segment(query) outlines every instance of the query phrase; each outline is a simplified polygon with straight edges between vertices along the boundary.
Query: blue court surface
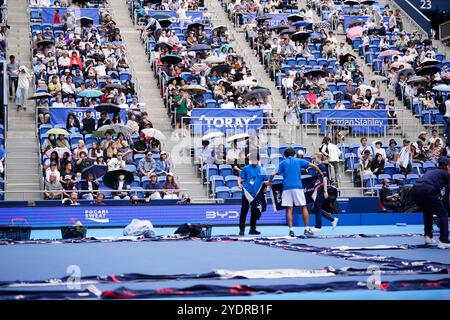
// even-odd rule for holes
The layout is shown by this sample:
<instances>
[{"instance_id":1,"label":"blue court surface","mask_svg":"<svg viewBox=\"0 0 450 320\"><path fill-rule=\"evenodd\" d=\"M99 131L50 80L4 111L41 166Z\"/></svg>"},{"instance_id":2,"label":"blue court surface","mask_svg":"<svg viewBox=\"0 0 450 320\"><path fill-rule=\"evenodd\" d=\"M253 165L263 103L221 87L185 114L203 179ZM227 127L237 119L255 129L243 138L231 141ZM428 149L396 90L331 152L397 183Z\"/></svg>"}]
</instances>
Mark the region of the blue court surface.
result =
<instances>
[{"instance_id":1,"label":"blue court surface","mask_svg":"<svg viewBox=\"0 0 450 320\"><path fill-rule=\"evenodd\" d=\"M422 225L402 226L343 226L333 230L325 228L314 238L306 239L285 237L288 227L273 226L259 227L262 235L256 238L247 236L236 241L237 227L213 227L213 241L194 239L146 241L102 241L101 237L122 237L123 229L89 229L87 236L96 238L101 241L84 243L65 243L59 242L0 245L0 299L22 294L28 299L27 293L49 293L61 292L60 298L75 298L69 293L85 292L89 285L94 285L98 292L109 292L125 286L129 291L146 292L160 292L167 288L178 289L199 285L233 287L237 285L275 287L282 285L295 285L303 288L294 292L279 290L275 293L253 292L249 295L224 295L220 293L194 296L164 295L154 295L149 298L192 299L331 299L450 299L450 290L435 285L437 281L450 280L450 251L423 246ZM118 276L115 281L92 283L79 283L79 287L67 289L67 281L56 285L44 281L63 278L71 274L75 265L82 279L89 276ZM253 276L242 278L204 278L198 277L178 278L163 277L169 275L204 274L223 269L235 272L249 271ZM382 283L401 282L400 290L391 291L367 287L374 275ZM35 239L60 239L60 230L33 230L31 237ZM315 273L299 274L286 269L305 270L360 270L355 273L327 273L319 276ZM424 264L422 271L399 272L398 266L403 263ZM152 280L119 278L122 274L141 274L163 276ZM157 228L155 233L159 236L172 234L176 228ZM409 286L412 280L420 280L426 284L418 288ZM348 281L360 283L357 288L346 288ZM390 271L386 274L372 273L379 268ZM258 274L255 270L268 270L271 272ZM77 298L98 298L80 294ZM442 268L445 272L436 273L436 267ZM281 270L285 276L273 276ZM41 281L41 284L17 283ZM295 231L299 234L304 230L298 227ZM313 289L318 286L322 289Z\"/></svg>"}]
</instances>

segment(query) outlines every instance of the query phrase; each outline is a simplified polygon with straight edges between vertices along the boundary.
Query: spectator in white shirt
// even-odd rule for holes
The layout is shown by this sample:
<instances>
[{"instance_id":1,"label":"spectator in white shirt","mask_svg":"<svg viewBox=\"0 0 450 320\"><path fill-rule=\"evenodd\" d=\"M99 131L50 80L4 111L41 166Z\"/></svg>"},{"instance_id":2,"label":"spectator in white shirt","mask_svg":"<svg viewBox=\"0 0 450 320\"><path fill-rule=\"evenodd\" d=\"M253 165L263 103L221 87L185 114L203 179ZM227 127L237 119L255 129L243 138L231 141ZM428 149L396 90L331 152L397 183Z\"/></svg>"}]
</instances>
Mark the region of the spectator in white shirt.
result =
<instances>
[{"instance_id":1,"label":"spectator in white shirt","mask_svg":"<svg viewBox=\"0 0 450 320\"><path fill-rule=\"evenodd\" d=\"M222 109L235 109L235 107L234 102L230 101L227 95L223 98L223 102L221 106Z\"/></svg>"},{"instance_id":2,"label":"spectator in white shirt","mask_svg":"<svg viewBox=\"0 0 450 320\"><path fill-rule=\"evenodd\" d=\"M126 164L124 160L122 159L123 155L121 152L118 152L116 157L113 157L108 163L108 171L121 170L125 170L125 166Z\"/></svg>"},{"instance_id":3,"label":"spectator in white shirt","mask_svg":"<svg viewBox=\"0 0 450 320\"><path fill-rule=\"evenodd\" d=\"M386 152L384 148L382 148L382 142L379 140L375 140L373 144L373 152L376 156L376 154L381 154L384 160L388 159L387 158Z\"/></svg>"}]
</instances>

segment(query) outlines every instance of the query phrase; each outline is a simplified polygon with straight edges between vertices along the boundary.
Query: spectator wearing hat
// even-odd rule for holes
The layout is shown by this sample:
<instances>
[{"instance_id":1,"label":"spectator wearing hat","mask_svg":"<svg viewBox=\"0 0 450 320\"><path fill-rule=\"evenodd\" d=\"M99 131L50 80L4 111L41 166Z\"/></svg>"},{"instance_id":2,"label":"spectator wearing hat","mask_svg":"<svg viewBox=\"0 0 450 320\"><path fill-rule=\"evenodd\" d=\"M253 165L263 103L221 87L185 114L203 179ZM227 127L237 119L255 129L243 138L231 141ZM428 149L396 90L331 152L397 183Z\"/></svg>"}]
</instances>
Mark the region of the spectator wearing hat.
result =
<instances>
[{"instance_id":1,"label":"spectator wearing hat","mask_svg":"<svg viewBox=\"0 0 450 320\"><path fill-rule=\"evenodd\" d=\"M150 180L147 185L146 188L148 190L160 190L163 188L162 187L161 183L158 182L158 178L157 174L153 172L153 173L150 174ZM161 193L156 191L155 192L151 192L147 191L144 196L148 199L146 200L155 200L162 199L161 197Z\"/></svg>"},{"instance_id":2,"label":"spectator wearing hat","mask_svg":"<svg viewBox=\"0 0 450 320\"><path fill-rule=\"evenodd\" d=\"M373 153L376 154L381 154L384 160L388 159L387 158L386 152L384 148L383 149L381 140L375 140L373 144Z\"/></svg>"},{"instance_id":3,"label":"spectator wearing hat","mask_svg":"<svg viewBox=\"0 0 450 320\"><path fill-rule=\"evenodd\" d=\"M70 175L65 175L63 181L62 179L61 185L64 191L63 190L63 195L67 197L69 197L71 193L75 190L76 192L76 187L74 181L73 183L72 176Z\"/></svg>"},{"instance_id":4,"label":"spectator wearing hat","mask_svg":"<svg viewBox=\"0 0 450 320\"><path fill-rule=\"evenodd\" d=\"M18 70L18 84L15 97L16 97L16 103L17 109L18 111L21 107L25 112L27 108L28 91L30 82L32 80L32 76L28 71L28 70L25 66L21 66Z\"/></svg>"},{"instance_id":5,"label":"spectator wearing hat","mask_svg":"<svg viewBox=\"0 0 450 320\"><path fill-rule=\"evenodd\" d=\"M63 193L63 189L60 183L55 174L51 174L49 177L49 180L45 182L45 190L44 195L45 199L50 200L54 200L62 197Z\"/></svg>"},{"instance_id":6,"label":"spectator wearing hat","mask_svg":"<svg viewBox=\"0 0 450 320\"><path fill-rule=\"evenodd\" d=\"M409 140L404 138L403 142L403 146L400 151L397 163L400 167L400 173L405 174L409 174L412 170L412 166L411 164L412 160L411 145Z\"/></svg>"},{"instance_id":7,"label":"spectator wearing hat","mask_svg":"<svg viewBox=\"0 0 450 320\"><path fill-rule=\"evenodd\" d=\"M168 155L166 151L161 151L160 156L160 157L156 162L156 174L159 175L166 175L170 172L172 171L172 162L168 159Z\"/></svg>"},{"instance_id":8,"label":"spectator wearing hat","mask_svg":"<svg viewBox=\"0 0 450 320\"><path fill-rule=\"evenodd\" d=\"M427 90L424 98L422 98L422 102L423 106L426 110L434 109L438 108L437 107L435 103L435 101L433 98L431 94L431 91Z\"/></svg>"},{"instance_id":9,"label":"spectator wearing hat","mask_svg":"<svg viewBox=\"0 0 450 320\"><path fill-rule=\"evenodd\" d=\"M178 199L178 196L176 192L174 194L174 191L169 191L170 190L175 190L179 189L178 185L177 184L174 180L174 176L173 173L169 172L166 176L166 180L163 184L161 189L168 190L168 191L166 191L165 190L163 199Z\"/></svg>"},{"instance_id":10,"label":"spectator wearing hat","mask_svg":"<svg viewBox=\"0 0 450 320\"><path fill-rule=\"evenodd\" d=\"M154 159L153 160L153 155L151 151L147 151L147 152L144 158L140 159L138 165L138 170L139 174L141 177L146 176L150 177L151 173L155 172L156 170L156 163Z\"/></svg>"},{"instance_id":11,"label":"spectator wearing hat","mask_svg":"<svg viewBox=\"0 0 450 320\"><path fill-rule=\"evenodd\" d=\"M235 109L235 105L233 101L230 101L229 97L227 96L226 95L223 99L223 102L221 106L222 109Z\"/></svg>"},{"instance_id":12,"label":"spectator wearing hat","mask_svg":"<svg viewBox=\"0 0 450 320\"><path fill-rule=\"evenodd\" d=\"M386 156L388 161L394 163L396 163L398 158L399 153L397 148L396 147L397 144L395 140L393 139L392 138L389 142L389 145L387 149L386 150Z\"/></svg>"}]
</instances>

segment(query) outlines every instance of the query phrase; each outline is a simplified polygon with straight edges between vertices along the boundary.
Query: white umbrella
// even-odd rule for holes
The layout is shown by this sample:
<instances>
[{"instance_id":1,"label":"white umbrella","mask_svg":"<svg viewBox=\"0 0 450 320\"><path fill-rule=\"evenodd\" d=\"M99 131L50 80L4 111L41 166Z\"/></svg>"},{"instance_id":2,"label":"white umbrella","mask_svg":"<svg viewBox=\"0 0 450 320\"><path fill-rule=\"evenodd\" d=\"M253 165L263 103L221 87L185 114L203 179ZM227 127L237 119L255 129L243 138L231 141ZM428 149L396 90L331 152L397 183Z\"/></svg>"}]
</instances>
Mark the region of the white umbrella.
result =
<instances>
[{"instance_id":1,"label":"white umbrella","mask_svg":"<svg viewBox=\"0 0 450 320\"><path fill-rule=\"evenodd\" d=\"M237 140L237 142L243 141L250 138L250 136L246 133L239 133L241 134L236 134L227 138L227 142L230 143L236 140Z\"/></svg>"},{"instance_id":2,"label":"white umbrella","mask_svg":"<svg viewBox=\"0 0 450 320\"><path fill-rule=\"evenodd\" d=\"M72 153L68 148L62 147L57 147L52 149L51 149L46 152L45 154L49 159L53 152L57 152L58 156L58 157L62 158L64 154L64 153L68 152L71 158L72 154Z\"/></svg>"},{"instance_id":3,"label":"white umbrella","mask_svg":"<svg viewBox=\"0 0 450 320\"><path fill-rule=\"evenodd\" d=\"M209 57L205 59L205 63L210 64L217 64L224 63L225 61L225 59L217 57L218 56L209 56Z\"/></svg>"},{"instance_id":4,"label":"white umbrella","mask_svg":"<svg viewBox=\"0 0 450 320\"><path fill-rule=\"evenodd\" d=\"M358 87L362 92L366 92L364 91L369 90L373 93L377 93L378 91L378 89L371 86L365 85L361 85Z\"/></svg>"},{"instance_id":5,"label":"white umbrella","mask_svg":"<svg viewBox=\"0 0 450 320\"><path fill-rule=\"evenodd\" d=\"M216 138L223 137L224 135L224 133L218 131L216 132L211 132L207 134L202 137L202 141L206 141Z\"/></svg>"},{"instance_id":6,"label":"white umbrella","mask_svg":"<svg viewBox=\"0 0 450 320\"><path fill-rule=\"evenodd\" d=\"M387 80L387 77L379 75L376 75L372 77L371 80L378 81L383 81Z\"/></svg>"},{"instance_id":7,"label":"white umbrella","mask_svg":"<svg viewBox=\"0 0 450 320\"><path fill-rule=\"evenodd\" d=\"M128 126L119 124L114 124L110 125L112 129L113 129L115 133L121 133L125 135L125 136L129 136L133 133L133 129Z\"/></svg>"},{"instance_id":8,"label":"white umbrella","mask_svg":"<svg viewBox=\"0 0 450 320\"><path fill-rule=\"evenodd\" d=\"M242 80L234 82L231 85L234 87L252 87L257 86L257 81L250 80Z\"/></svg>"},{"instance_id":9,"label":"white umbrella","mask_svg":"<svg viewBox=\"0 0 450 320\"><path fill-rule=\"evenodd\" d=\"M157 140L165 140L166 138L164 134L159 130L152 128L148 129L143 129L142 131L145 135L147 137L153 138Z\"/></svg>"},{"instance_id":10,"label":"white umbrella","mask_svg":"<svg viewBox=\"0 0 450 320\"><path fill-rule=\"evenodd\" d=\"M448 85L443 84L435 86L431 89L438 91L446 92L450 92L450 86Z\"/></svg>"}]
</instances>

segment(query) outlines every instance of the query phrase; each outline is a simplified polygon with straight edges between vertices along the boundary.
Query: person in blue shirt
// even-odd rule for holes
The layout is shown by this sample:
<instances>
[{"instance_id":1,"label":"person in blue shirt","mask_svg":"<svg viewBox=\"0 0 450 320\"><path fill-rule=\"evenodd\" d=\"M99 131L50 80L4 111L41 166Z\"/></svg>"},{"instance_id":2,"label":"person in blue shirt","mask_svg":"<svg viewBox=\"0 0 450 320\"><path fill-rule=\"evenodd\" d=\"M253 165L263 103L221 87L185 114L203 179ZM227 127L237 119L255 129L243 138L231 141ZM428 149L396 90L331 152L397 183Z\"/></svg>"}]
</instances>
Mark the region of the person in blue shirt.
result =
<instances>
[{"instance_id":1,"label":"person in blue shirt","mask_svg":"<svg viewBox=\"0 0 450 320\"><path fill-rule=\"evenodd\" d=\"M411 190L411 197L423 212L424 218L424 222L425 244L433 246L437 246L442 249L450 249L450 245L448 233L448 211L443 202L449 199L442 199L442 197L445 193L446 189L450 187L450 159L446 157L442 157L438 159L438 169L430 170L418 179ZM433 215L438 216L438 223L440 230L440 237L437 243L433 238Z\"/></svg>"},{"instance_id":2,"label":"person in blue shirt","mask_svg":"<svg viewBox=\"0 0 450 320\"><path fill-rule=\"evenodd\" d=\"M244 235L245 229L245 223L247 215L249 209L251 209L250 226L249 234L257 235L261 233L256 230L256 223L260 216L260 212L257 206L251 205L252 199L257 197L261 190L264 190L264 185L269 179L269 177L263 168L259 164L260 157L258 153L249 154L249 164L243 168L238 179L238 184L239 188L244 190L242 197L242 201L240 217L240 226L239 224L240 231L239 235Z\"/></svg>"},{"instance_id":3,"label":"person in blue shirt","mask_svg":"<svg viewBox=\"0 0 450 320\"><path fill-rule=\"evenodd\" d=\"M325 163L323 163L324 159L324 155L321 153L315 153L314 163L317 165L324 175L322 176L319 175L316 181L312 198L313 198L314 202L313 206L311 210L315 215L315 228L312 232L320 231L322 227L322 216L326 219L330 221L334 230L336 226L339 219L334 217L329 213L322 209L325 200L328 199L328 178L327 167Z\"/></svg>"},{"instance_id":4,"label":"person in blue shirt","mask_svg":"<svg viewBox=\"0 0 450 320\"><path fill-rule=\"evenodd\" d=\"M286 208L286 212L289 231L289 236L295 237L293 229L293 205L302 207L302 213L305 227L304 236L311 236L315 233L309 228L309 214L306 205L306 201L301 178L301 170L310 167L317 171L318 174L323 177L324 174L317 165L310 163L305 160L295 157L295 151L291 148L287 148L284 153L286 160L283 160L279 165L277 172L272 174L269 181L269 185L271 185L275 175L279 175L283 176L282 206Z\"/></svg>"}]
</instances>

